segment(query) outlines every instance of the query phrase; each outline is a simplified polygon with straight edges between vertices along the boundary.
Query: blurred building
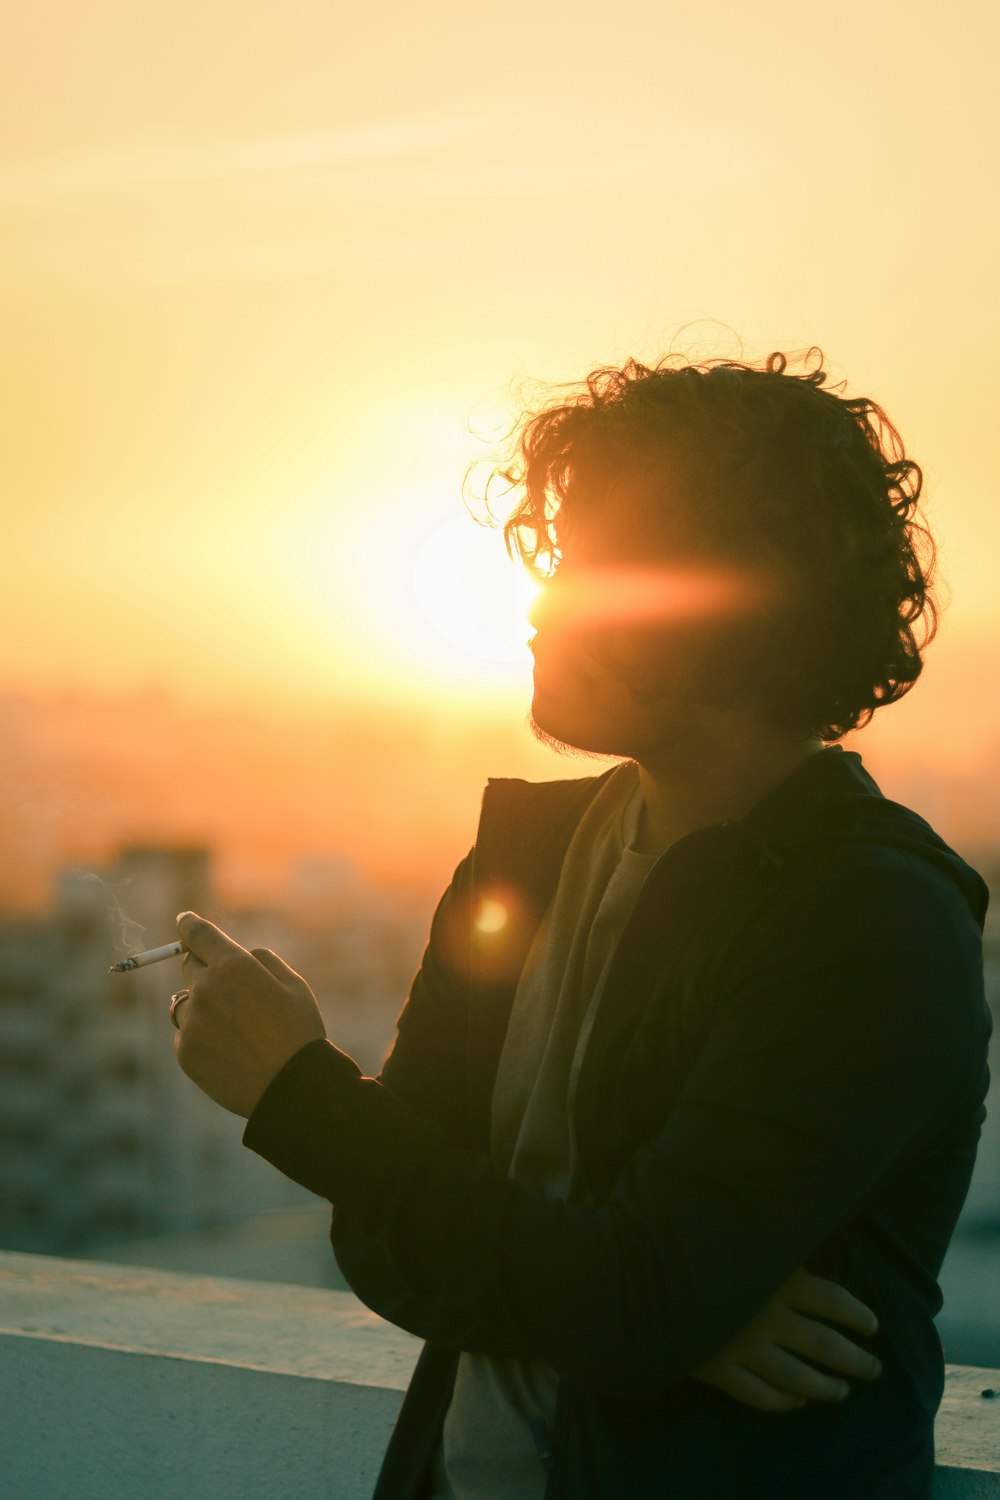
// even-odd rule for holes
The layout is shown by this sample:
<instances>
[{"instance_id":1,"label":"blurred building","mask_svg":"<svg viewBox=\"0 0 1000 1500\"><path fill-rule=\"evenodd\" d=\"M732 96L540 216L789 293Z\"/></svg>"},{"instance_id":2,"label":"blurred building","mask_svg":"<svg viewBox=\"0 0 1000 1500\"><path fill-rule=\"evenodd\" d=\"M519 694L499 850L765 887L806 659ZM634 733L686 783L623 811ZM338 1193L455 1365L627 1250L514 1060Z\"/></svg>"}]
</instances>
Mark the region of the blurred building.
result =
<instances>
[{"instance_id":1,"label":"blurred building","mask_svg":"<svg viewBox=\"0 0 1000 1500\"><path fill-rule=\"evenodd\" d=\"M1000 1283L1000 1083L1000 947L1000 891L994 886L984 934L984 964L986 993L994 1022L989 1055L992 1084L972 1184L939 1278L945 1302L936 1322L948 1361L992 1367L1000 1364L1000 1298L995 1291Z\"/></svg>"},{"instance_id":2,"label":"blurred building","mask_svg":"<svg viewBox=\"0 0 1000 1500\"><path fill-rule=\"evenodd\" d=\"M984 930L984 961L985 989L993 1020L993 1031L990 1047L990 1069L992 1082L973 1180L963 1213L961 1224L962 1229L978 1233L995 1233L1000 1239L1000 890L994 888Z\"/></svg>"},{"instance_id":3,"label":"blurred building","mask_svg":"<svg viewBox=\"0 0 1000 1500\"><path fill-rule=\"evenodd\" d=\"M183 981L179 961L171 960L126 974L107 973L126 949L169 942L179 910L214 911L207 849L129 848L104 878L73 871L60 878L52 912L43 919L0 924L0 1247L49 1253L84 1253L100 1243L192 1232L317 1200L241 1146L244 1122L210 1102L176 1067L167 1012L170 994ZM402 1000L416 939L409 927L401 935L391 910L349 903L302 928L271 913L241 914L224 924L250 946L272 946L328 995L324 1009L330 1034L372 1071L377 1067Z\"/></svg>"}]
</instances>

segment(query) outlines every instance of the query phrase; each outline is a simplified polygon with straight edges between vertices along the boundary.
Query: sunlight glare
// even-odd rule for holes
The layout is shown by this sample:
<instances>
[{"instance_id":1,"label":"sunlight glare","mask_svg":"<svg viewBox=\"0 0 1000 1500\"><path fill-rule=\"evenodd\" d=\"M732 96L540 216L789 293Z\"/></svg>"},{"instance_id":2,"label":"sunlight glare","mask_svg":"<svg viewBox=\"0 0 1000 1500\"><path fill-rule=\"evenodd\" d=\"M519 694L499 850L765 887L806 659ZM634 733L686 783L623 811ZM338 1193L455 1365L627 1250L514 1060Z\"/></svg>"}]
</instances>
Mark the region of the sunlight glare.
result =
<instances>
[{"instance_id":1,"label":"sunlight glare","mask_svg":"<svg viewBox=\"0 0 1000 1500\"><path fill-rule=\"evenodd\" d=\"M422 614L440 636L452 646L472 657L489 662L518 665L531 663L526 641L531 633L526 614L538 588L523 568L508 558L500 532L478 525L470 516L458 516L435 528L418 549L413 564L414 591Z\"/></svg>"}]
</instances>

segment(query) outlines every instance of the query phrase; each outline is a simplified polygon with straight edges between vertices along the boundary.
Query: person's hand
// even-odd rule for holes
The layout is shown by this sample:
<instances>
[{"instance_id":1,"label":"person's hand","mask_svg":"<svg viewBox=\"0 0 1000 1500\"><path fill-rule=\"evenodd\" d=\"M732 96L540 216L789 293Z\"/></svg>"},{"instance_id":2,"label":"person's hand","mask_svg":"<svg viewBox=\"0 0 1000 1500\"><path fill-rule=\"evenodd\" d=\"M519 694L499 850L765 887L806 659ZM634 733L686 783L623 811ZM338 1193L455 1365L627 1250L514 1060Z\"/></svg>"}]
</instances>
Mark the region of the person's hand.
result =
<instances>
[{"instance_id":1,"label":"person's hand","mask_svg":"<svg viewBox=\"0 0 1000 1500\"><path fill-rule=\"evenodd\" d=\"M877 1320L869 1308L836 1283L813 1275L799 1267L766 1305L727 1346L695 1372L694 1378L721 1390L743 1404L764 1412L782 1413L801 1408L811 1401L837 1402L850 1392L844 1376L867 1381L875 1379L882 1372L878 1359L817 1318L834 1322L865 1337L877 1330Z\"/></svg>"},{"instance_id":2,"label":"person's hand","mask_svg":"<svg viewBox=\"0 0 1000 1500\"><path fill-rule=\"evenodd\" d=\"M187 951L184 958L185 985L190 993L176 1008L175 1052L182 1070L213 1100L239 1116L248 1117L277 1073L304 1046L327 1035L314 995L304 980L273 953L264 949L246 950L209 921L187 912L178 917L178 931Z\"/></svg>"}]
</instances>

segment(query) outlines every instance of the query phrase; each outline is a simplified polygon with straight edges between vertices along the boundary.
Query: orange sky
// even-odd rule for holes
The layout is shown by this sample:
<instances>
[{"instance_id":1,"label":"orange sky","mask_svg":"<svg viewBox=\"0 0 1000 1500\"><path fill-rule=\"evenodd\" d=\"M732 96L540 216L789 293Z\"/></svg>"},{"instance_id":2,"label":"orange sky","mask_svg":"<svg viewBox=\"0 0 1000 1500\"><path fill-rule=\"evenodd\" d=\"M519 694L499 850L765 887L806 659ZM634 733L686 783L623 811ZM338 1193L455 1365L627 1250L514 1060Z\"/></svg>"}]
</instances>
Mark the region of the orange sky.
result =
<instances>
[{"instance_id":1,"label":"orange sky","mask_svg":"<svg viewBox=\"0 0 1000 1500\"><path fill-rule=\"evenodd\" d=\"M516 382L578 378L596 363L660 356L673 340L700 356L822 345L833 373L884 403L926 472L928 505L953 599L928 675L884 742L898 755L985 776L1000 747L1000 721L983 696L1000 644L1000 517L993 457L1000 158L993 73L1000 26L989 8L967 0L932 11L903 4L634 5L618 16L602 5L469 4L343 8L314 0L137 6L129 0L51 1L8 15L0 67L0 370L4 529L0 691L163 689L183 699L334 714L423 703L462 733L462 703L521 724L525 664L497 668L443 640L422 611L412 563L436 528L461 512L461 475L484 451L475 436L516 407ZM484 773L534 755L519 727Z\"/></svg>"}]
</instances>

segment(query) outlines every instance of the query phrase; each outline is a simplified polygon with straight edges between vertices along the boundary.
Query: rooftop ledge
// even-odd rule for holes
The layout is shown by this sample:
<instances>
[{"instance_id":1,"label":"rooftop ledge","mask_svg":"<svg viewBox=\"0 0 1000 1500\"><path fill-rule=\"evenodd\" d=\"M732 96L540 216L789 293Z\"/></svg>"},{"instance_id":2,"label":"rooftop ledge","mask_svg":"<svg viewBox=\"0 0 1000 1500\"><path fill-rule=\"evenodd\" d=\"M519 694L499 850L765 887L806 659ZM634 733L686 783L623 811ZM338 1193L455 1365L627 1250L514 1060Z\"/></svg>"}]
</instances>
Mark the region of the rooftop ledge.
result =
<instances>
[{"instance_id":1,"label":"rooftop ledge","mask_svg":"<svg viewBox=\"0 0 1000 1500\"><path fill-rule=\"evenodd\" d=\"M350 1293L187 1275L24 1254L0 1253L0 1409L4 1414L4 1478L11 1495L59 1500L117 1500L141 1494L156 1500L272 1500L277 1493L299 1500L367 1500L420 1342L374 1316ZM933 1500L1000 1500L1000 1399L983 1398L983 1390L1000 1390L1000 1371L948 1365L946 1389L936 1428L938 1462Z\"/></svg>"}]
</instances>

